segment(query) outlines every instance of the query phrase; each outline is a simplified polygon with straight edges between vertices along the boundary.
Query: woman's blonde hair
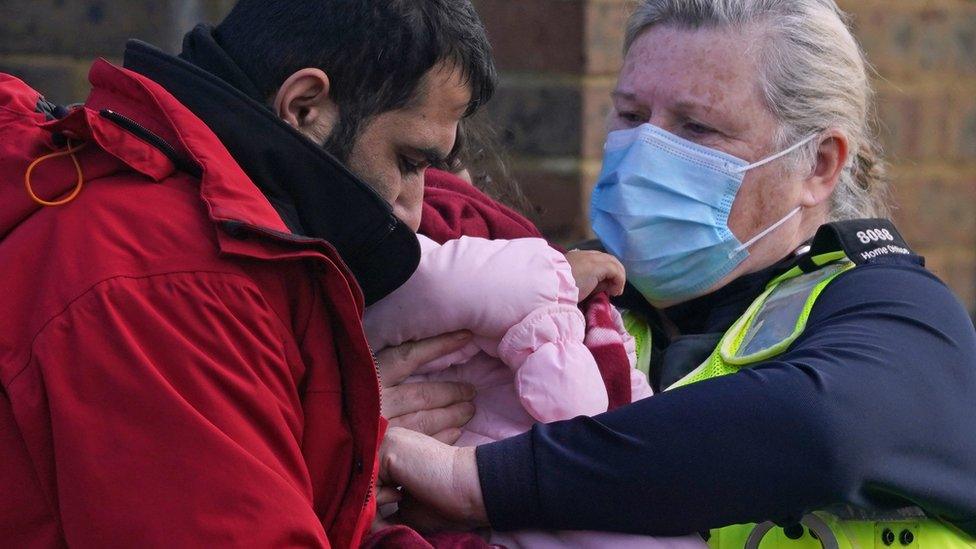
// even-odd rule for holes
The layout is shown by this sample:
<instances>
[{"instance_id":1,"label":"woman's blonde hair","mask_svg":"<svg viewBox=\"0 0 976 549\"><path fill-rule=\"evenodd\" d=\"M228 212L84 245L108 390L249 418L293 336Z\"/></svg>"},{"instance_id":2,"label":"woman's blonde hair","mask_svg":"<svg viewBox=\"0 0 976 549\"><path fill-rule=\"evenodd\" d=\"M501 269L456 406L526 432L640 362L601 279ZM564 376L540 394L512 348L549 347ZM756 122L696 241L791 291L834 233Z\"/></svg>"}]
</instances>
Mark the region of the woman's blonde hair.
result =
<instances>
[{"instance_id":1,"label":"woman's blonde hair","mask_svg":"<svg viewBox=\"0 0 976 549\"><path fill-rule=\"evenodd\" d=\"M759 45L762 90L768 106L781 123L777 144L784 148L808 135L833 127L844 133L850 142L851 160L842 175L832 197L829 220L889 216L889 208L885 167L873 128L873 95L864 54L848 27L847 18L833 0L639 0L637 9L629 19L625 40L625 54L644 31L658 25L692 29L703 28L734 29L757 25L765 39ZM814 165L818 143L816 139L796 156L797 167Z\"/></svg>"}]
</instances>

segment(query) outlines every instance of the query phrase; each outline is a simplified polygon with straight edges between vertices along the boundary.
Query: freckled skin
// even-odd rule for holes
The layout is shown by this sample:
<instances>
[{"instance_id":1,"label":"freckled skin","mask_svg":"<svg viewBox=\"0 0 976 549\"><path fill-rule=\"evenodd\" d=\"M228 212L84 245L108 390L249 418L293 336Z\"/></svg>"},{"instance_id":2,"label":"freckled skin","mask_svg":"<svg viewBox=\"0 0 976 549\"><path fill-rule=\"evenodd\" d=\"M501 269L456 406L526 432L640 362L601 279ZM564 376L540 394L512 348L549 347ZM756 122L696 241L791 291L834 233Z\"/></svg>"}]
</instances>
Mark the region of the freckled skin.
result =
<instances>
[{"instance_id":1,"label":"freckled skin","mask_svg":"<svg viewBox=\"0 0 976 549\"><path fill-rule=\"evenodd\" d=\"M416 151L426 149L436 150L444 158L454 148L459 120L467 109L471 99L471 90L458 71L442 65L433 68L425 77L418 95L420 100L405 108L380 114L372 119L363 127L347 161L348 167L373 188L394 207L394 213L415 231L419 228L423 195L424 169L409 174L402 171L399 156L406 155L421 160Z\"/></svg>"},{"instance_id":2,"label":"freckled skin","mask_svg":"<svg viewBox=\"0 0 976 549\"><path fill-rule=\"evenodd\" d=\"M777 153L774 140L777 121L762 96L757 52L763 36L756 29L732 31L709 29L692 30L669 27L652 27L637 39L626 56L614 96L614 106L609 117L609 130L620 130L648 122L683 138L733 155L751 163ZM730 228L741 242L745 242L780 219L802 202L804 174L789 174L782 160L748 171L733 206L729 222ZM821 208L813 212L804 211L752 247L747 261L708 291L712 291L745 274L761 270L786 256L810 236L824 216ZM670 303L655 303L664 307Z\"/></svg>"}]
</instances>

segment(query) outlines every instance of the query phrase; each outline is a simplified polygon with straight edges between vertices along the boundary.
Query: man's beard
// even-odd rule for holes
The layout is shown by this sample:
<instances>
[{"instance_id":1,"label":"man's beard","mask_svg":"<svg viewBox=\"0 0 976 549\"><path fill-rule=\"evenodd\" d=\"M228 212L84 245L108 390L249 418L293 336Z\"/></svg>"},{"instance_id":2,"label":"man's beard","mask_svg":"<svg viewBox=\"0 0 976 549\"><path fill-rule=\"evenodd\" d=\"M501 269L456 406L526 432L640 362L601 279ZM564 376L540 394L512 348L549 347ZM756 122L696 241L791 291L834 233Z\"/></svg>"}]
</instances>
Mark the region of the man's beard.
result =
<instances>
[{"instance_id":1,"label":"man's beard","mask_svg":"<svg viewBox=\"0 0 976 549\"><path fill-rule=\"evenodd\" d=\"M359 137L359 131L362 125L362 121L351 117L340 115L335 127L333 128L331 133L323 140L320 146L327 152L336 158L339 162L348 167L348 161Z\"/></svg>"}]
</instances>

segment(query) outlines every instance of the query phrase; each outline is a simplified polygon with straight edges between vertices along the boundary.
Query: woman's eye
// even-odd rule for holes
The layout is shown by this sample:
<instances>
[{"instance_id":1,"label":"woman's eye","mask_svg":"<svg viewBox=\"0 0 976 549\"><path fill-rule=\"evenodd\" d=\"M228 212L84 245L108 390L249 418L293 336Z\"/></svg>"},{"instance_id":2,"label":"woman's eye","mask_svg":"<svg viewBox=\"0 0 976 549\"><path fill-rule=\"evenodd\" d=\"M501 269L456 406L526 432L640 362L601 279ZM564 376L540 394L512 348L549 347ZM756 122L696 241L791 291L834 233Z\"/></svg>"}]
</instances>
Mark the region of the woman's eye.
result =
<instances>
[{"instance_id":1,"label":"woman's eye","mask_svg":"<svg viewBox=\"0 0 976 549\"><path fill-rule=\"evenodd\" d=\"M646 117L644 117L639 114L632 112L618 112L618 117L622 120L630 124L634 124L635 125L643 123L646 121Z\"/></svg>"},{"instance_id":2,"label":"woman's eye","mask_svg":"<svg viewBox=\"0 0 976 549\"><path fill-rule=\"evenodd\" d=\"M708 135L716 132L715 130L707 126L698 123L688 122L685 127L687 131L694 135L701 136Z\"/></svg>"}]
</instances>

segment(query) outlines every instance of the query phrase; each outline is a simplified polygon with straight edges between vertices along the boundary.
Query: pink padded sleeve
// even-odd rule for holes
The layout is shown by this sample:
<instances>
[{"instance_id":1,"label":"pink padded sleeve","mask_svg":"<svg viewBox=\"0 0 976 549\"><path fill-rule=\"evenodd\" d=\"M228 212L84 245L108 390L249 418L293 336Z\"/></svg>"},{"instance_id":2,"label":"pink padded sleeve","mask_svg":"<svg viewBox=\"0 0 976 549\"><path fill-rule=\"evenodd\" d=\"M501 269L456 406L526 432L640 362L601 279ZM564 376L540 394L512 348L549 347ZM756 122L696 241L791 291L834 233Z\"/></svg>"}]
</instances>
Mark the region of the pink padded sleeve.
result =
<instances>
[{"instance_id":1,"label":"pink padded sleeve","mask_svg":"<svg viewBox=\"0 0 976 549\"><path fill-rule=\"evenodd\" d=\"M538 421L549 422L567 419L581 415L596 415L608 409L608 395L598 368L592 355L583 344L584 317L577 307L568 305L550 305L536 310L506 333L499 346L499 357L515 371L516 390L525 409Z\"/></svg>"},{"instance_id":2,"label":"pink padded sleeve","mask_svg":"<svg viewBox=\"0 0 976 549\"><path fill-rule=\"evenodd\" d=\"M377 349L460 330L469 330L475 333L477 345L490 354L495 354L497 341L514 325L536 308L555 304L576 305L578 293L570 267L564 256L540 239L493 240L465 237L447 242L442 247L424 236L419 236L423 251L421 263L416 273L400 289L367 310L364 322L371 345Z\"/></svg>"}]
</instances>

